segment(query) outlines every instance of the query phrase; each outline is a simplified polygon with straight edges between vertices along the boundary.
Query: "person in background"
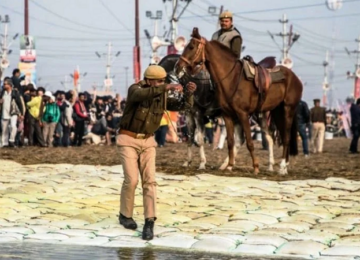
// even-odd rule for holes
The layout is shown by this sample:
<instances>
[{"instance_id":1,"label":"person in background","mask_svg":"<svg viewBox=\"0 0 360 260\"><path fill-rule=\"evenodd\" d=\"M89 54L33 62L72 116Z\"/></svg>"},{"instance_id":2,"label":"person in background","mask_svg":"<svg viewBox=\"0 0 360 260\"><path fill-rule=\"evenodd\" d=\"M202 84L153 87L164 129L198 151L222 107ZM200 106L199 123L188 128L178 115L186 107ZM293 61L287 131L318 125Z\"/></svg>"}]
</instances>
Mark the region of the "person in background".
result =
<instances>
[{"instance_id":1,"label":"person in background","mask_svg":"<svg viewBox=\"0 0 360 260\"><path fill-rule=\"evenodd\" d=\"M167 113L169 111L164 111L164 113L161 119L160 123L160 127L156 130L155 135L155 139L158 145L158 147L162 147L165 145L167 130L168 132L169 121L170 123L169 117Z\"/></svg>"},{"instance_id":2,"label":"person in background","mask_svg":"<svg viewBox=\"0 0 360 260\"><path fill-rule=\"evenodd\" d=\"M360 135L360 97L358 100L357 98L356 104L352 103L350 108L351 120L351 128L353 135L352 141L351 142L350 149L349 149L351 153L355 154L359 153L358 148L358 142Z\"/></svg>"},{"instance_id":3,"label":"person in background","mask_svg":"<svg viewBox=\"0 0 360 260\"><path fill-rule=\"evenodd\" d=\"M306 158L307 157L309 156L308 140L307 131L307 127L309 126L310 122L310 112L307 103L302 100L298 103L297 114L298 130L302 140L303 152Z\"/></svg>"},{"instance_id":4,"label":"person in background","mask_svg":"<svg viewBox=\"0 0 360 260\"><path fill-rule=\"evenodd\" d=\"M126 105L126 100L122 100L120 103L120 108L121 114L122 116Z\"/></svg>"},{"instance_id":5,"label":"person in background","mask_svg":"<svg viewBox=\"0 0 360 260\"><path fill-rule=\"evenodd\" d=\"M20 77L21 73L19 69L17 67L15 70L14 68L12 75L13 75L11 79L12 79L13 87L15 89L19 92L22 97L24 93L23 85L22 87L21 85L21 81Z\"/></svg>"},{"instance_id":6,"label":"person in background","mask_svg":"<svg viewBox=\"0 0 360 260\"><path fill-rule=\"evenodd\" d=\"M61 116L60 122L62 126L63 133L61 142L62 146L67 147L71 146L70 145L70 130L74 123L72 116L73 114L73 108L72 101L73 97L72 96L69 92L65 94L65 98L63 102L63 108L64 110Z\"/></svg>"},{"instance_id":7,"label":"person in background","mask_svg":"<svg viewBox=\"0 0 360 260\"><path fill-rule=\"evenodd\" d=\"M46 147L41 128L41 118L44 111L43 112L44 107L43 102L43 96L45 92L45 88L39 87L36 91L36 95L34 98L32 95L32 99L26 104L29 110L29 144L30 146L34 145L34 132L38 142L41 147Z\"/></svg>"},{"instance_id":8,"label":"person in background","mask_svg":"<svg viewBox=\"0 0 360 260\"><path fill-rule=\"evenodd\" d=\"M325 132L326 114L326 110L324 107L320 107L320 99L314 99L314 107L311 109L310 113L310 117L312 124L312 142L314 150L314 153L322 153L323 151L324 138Z\"/></svg>"},{"instance_id":9,"label":"person in background","mask_svg":"<svg viewBox=\"0 0 360 260\"><path fill-rule=\"evenodd\" d=\"M28 109L25 109L25 113L24 122L23 120L24 125L23 134L21 140L22 144L26 145L29 141L29 113ZM36 90L33 84L29 84L25 86L24 91L24 97L23 95L24 103L27 104L30 100L31 102L32 97L36 96Z\"/></svg>"},{"instance_id":10,"label":"person in background","mask_svg":"<svg viewBox=\"0 0 360 260\"><path fill-rule=\"evenodd\" d=\"M83 138L85 130L85 122L88 118L88 114L84 103L85 99L85 94L83 93L79 93L79 97L78 101L75 102L74 109L75 113L73 113L74 117L75 125L75 133L73 145L76 146L81 146L83 141Z\"/></svg>"},{"instance_id":11,"label":"person in background","mask_svg":"<svg viewBox=\"0 0 360 260\"><path fill-rule=\"evenodd\" d=\"M112 138L116 133L116 126L113 115L111 113L107 113L106 116L106 121L107 125L106 130L107 130L105 135L106 139L107 146L112 144Z\"/></svg>"},{"instance_id":12,"label":"person in background","mask_svg":"<svg viewBox=\"0 0 360 260\"><path fill-rule=\"evenodd\" d=\"M13 89L13 84L11 78L4 78L4 85L0 95L1 122L2 133L1 136L1 146L5 146L15 147L15 140L17 132L17 126L18 118L22 120L25 113L24 103L20 94L17 89Z\"/></svg>"},{"instance_id":13,"label":"person in background","mask_svg":"<svg viewBox=\"0 0 360 260\"><path fill-rule=\"evenodd\" d=\"M50 91L46 91L44 95L44 97L48 97L48 100L45 105L45 111L42 118L43 130L43 135L45 143L47 147L53 147L53 143L55 131L55 129L60 119L60 111L59 107L56 102L55 98Z\"/></svg>"},{"instance_id":14,"label":"person in background","mask_svg":"<svg viewBox=\"0 0 360 260\"><path fill-rule=\"evenodd\" d=\"M56 99L56 103L60 110L60 117L59 121L56 126L55 131L54 142L54 146L61 146L61 143L63 131L61 122L60 122L64 112L65 107L64 99L65 101L65 92L61 91L56 91L54 95Z\"/></svg>"},{"instance_id":15,"label":"person in background","mask_svg":"<svg viewBox=\"0 0 360 260\"><path fill-rule=\"evenodd\" d=\"M213 142L214 130L213 126L212 121L211 119L207 119L208 121L209 122L205 124L205 137L209 144L211 145Z\"/></svg>"}]
</instances>

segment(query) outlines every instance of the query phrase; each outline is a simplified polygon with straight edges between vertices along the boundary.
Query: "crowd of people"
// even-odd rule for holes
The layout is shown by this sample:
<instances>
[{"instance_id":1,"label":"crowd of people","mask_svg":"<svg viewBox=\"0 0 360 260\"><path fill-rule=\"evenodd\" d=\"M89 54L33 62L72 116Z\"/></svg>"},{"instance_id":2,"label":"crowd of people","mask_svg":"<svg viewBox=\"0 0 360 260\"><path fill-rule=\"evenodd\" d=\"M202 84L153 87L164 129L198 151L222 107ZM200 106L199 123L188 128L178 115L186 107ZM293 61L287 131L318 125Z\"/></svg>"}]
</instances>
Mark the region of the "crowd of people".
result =
<instances>
[{"instance_id":1,"label":"crowd of people","mask_svg":"<svg viewBox=\"0 0 360 260\"><path fill-rule=\"evenodd\" d=\"M115 137L126 102L118 95L114 98L110 96L97 96L95 90L93 94L86 92L78 93L74 90L66 92L62 91L50 92L41 87L36 88L33 84L23 85L20 71L15 69L12 76L4 79L3 86L0 97L1 123L0 129L1 133L0 147L21 147L25 145L32 146L36 145L42 147L61 147L81 146L85 140L90 143L110 145L115 143ZM309 145L311 145L314 153L323 151L323 145L326 132L339 137L346 136L344 125L344 111L330 110L320 107L320 99L315 99L314 107L310 110L305 102L301 100L298 110L298 129L301 139L305 156L309 156ZM154 135L159 148L165 146L166 142L178 143L188 141L188 135L184 113L173 113L165 110L159 128ZM205 126L205 143L213 145L213 149L223 149L226 139L226 131L224 122L221 117L215 120L209 119ZM354 139L350 152L357 153L357 143L360 124L359 120L360 114L354 101L348 98L347 102L351 107L350 111L352 122L349 122ZM252 121L253 139L262 140L263 149L267 149L266 140L255 121Z\"/></svg>"},{"instance_id":2,"label":"crowd of people","mask_svg":"<svg viewBox=\"0 0 360 260\"><path fill-rule=\"evenodd\" d=\"M114 141L114 137L125 103L118 94L114 99L112 96L96 96L96 90L91 96L88 92L78 93L74 90L66 92L62 91L57 91L54 93L47 91L42 87L37 88L32 84L23 85L20 69L14 69L12 77L4 77L3 86L0 96L1 124L1 147L9 147L14 148L26 145L30 146L51 147L64 146L62 147L79 146L83 144L84 136L90 135L100 136L103 144L111 145Z\"/></svg>"}]
</instances>

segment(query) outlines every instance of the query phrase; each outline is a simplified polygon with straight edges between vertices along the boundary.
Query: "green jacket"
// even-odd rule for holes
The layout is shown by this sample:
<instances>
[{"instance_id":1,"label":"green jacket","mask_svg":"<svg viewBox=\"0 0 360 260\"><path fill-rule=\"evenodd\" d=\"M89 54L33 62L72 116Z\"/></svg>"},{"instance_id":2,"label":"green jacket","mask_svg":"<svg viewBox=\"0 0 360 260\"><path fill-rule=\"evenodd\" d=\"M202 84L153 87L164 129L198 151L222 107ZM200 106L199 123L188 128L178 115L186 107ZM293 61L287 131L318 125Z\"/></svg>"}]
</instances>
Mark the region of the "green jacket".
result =
<instances>
[{"instance_id":1,"label":"green jacket","mask_svg":"<svg viewBox=\"0 0 360 260\"><path fill-rule=\"evenodd\" d=\"M46 109L43 116L42 121L48 123L58 123L60 119L60 110L58 105L54 102L55 103L47 103L46 105Z\"/></svg>"},{"instance_id":2,"label":"green jacket","mask_svg":"<svg viewBox=\"0 0 360 260\"><path fill-rule=\"evenodd\" d=\"M159 127L161 119L165 110L176 111L190 109L193 105L193 95L185 92L183 99L177 104L167 102L167 97L166 84L155 87L148 86L144 80L130 86L128 93L126 104L120 124L120 129L131 131L136 133L151 134L155 132Z\"/></svg>"}]
</instances>

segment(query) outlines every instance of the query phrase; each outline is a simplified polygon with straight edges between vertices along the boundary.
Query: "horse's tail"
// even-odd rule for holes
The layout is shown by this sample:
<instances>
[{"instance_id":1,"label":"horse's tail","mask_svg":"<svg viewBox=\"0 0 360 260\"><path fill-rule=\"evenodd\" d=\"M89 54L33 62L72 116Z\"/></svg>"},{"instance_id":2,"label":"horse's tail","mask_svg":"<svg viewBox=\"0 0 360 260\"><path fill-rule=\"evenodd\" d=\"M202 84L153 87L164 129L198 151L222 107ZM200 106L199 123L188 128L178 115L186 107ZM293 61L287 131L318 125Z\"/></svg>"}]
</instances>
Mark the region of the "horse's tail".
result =
<instances>
[{"instance_id":1,"label":"horse's tail","mask_svg":"<svg viewBox=\"0 0 360 260\"><path fill-rule=\"evenodd\" d=\"M289 153L291 156L295 156L298 155L298 144L297 140L298 134L298 127L297 116L295 112L295 116L294 116L291 128L290 138L289 147Z\"/></svg>"}]
</instances>

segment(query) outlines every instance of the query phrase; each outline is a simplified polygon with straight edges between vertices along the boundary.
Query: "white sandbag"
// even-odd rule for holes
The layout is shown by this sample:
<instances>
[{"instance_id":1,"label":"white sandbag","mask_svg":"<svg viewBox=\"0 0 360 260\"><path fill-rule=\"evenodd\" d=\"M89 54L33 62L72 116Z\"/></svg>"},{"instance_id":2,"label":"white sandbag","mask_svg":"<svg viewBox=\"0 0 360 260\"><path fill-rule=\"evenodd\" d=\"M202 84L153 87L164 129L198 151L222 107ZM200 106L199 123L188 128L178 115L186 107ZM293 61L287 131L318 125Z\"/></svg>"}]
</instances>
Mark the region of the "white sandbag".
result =
<instances>
[{"instance_id":1,"label":"white sandbag","mask_svg":"<svg viewBox=\"0 0 360 260\"><path fill-rule=\"evenodd\" d=\"M313 256L319 256L321 251L322 251L327 248L329 248L325 245L317 242L311 241L296 241L294 242L290 242L286 243L279 248L276 252L276 254L289 255L294 255Z\"/></svg>"}]
</instances>

